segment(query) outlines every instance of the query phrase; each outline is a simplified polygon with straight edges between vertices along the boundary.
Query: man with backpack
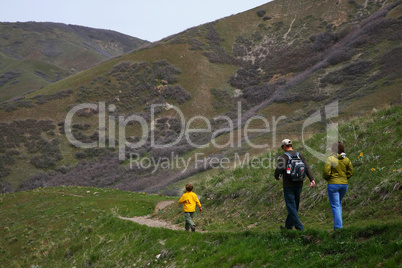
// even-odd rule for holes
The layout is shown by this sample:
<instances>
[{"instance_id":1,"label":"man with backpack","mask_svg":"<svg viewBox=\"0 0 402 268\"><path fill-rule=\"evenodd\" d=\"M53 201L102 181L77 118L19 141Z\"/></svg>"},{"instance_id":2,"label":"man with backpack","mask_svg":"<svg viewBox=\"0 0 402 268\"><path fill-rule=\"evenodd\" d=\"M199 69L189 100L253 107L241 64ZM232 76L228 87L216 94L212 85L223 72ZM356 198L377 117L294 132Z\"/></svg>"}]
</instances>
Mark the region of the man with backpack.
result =
<instances>
[{"instance_id":1,"label":"man with backpack","mask_svg":"<svg viewBox=\"0 0 402 268\"><path fill-rule=\"evenodd\" d=\"M304 229L303 225L300 220L298 214L299 202L304 180L306 175L309 179L311 188L315 187L315 183L313 175L303 155L293 150L291 140L287 139L284 139L281 144L281 148L286 152L278 158L278 163L275 172L275 178L280 181L280 174L283 179L283 187L284 197L288 213L285 224L285 226L280 226L280 229L287 229L291 230L294 226L298 231L303 231Z\"/></svg>"}]
</instances>

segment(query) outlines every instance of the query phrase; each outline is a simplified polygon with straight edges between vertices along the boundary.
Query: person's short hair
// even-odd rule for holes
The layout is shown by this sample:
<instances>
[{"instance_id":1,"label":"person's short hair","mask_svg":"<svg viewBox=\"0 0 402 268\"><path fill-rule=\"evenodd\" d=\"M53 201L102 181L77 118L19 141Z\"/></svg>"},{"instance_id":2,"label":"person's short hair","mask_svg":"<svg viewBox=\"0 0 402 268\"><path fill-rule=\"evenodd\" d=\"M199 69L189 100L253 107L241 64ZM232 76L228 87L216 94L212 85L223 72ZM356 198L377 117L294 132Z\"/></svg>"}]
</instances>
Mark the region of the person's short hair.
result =
<instances>
[{"instance_id":1,"label":"person's short hair","mask_svg":"<svg viewBox=\"0 0 402 268\"><path fill-rule=\"evenodd\" d=\"M193 185L189 183L188 185L187 183L185 187L187 191L191 192L193 189Z\"/></svg>"},{"instance_id":2,"label":"person's short hair","mask_svg":"<svg viewBox=\"0 0 402 268\"><path fill-rule=\"evenodd\" d=\"M333 142L331 149L334 154L340 154L345 152L344 147L344 145L340 142L335 142L334 144Z\"/></svg>"}]
</instances>

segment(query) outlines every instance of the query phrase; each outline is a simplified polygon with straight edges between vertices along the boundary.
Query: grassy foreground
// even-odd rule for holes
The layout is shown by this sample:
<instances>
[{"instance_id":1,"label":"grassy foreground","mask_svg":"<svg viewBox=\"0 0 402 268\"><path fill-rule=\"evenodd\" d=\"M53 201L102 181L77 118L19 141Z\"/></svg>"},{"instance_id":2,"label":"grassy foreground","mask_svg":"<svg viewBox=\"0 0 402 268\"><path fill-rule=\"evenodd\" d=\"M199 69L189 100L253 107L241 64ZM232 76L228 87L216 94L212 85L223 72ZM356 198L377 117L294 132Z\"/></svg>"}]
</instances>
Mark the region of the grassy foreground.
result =
<instances>
[{"instance_id":1,"label":"grassy foreground","mask_svg":"<svg viewBox=\"0 0 402 268\"><path fill-rule=\"evenodd\" d=\"M398 224L380 224L363 227L351 227L332 233L322 230L308 230L304 232L256 231L193 233L146 227L135 223L118 219L116 215L131 216L151 213L156 202L172 198L106 189L71 187L56 187L16 193L10 193L1 197L0 246L0 262L2 267L170 267L180 266L203 267L209 265L223 267L244 266L265 267L336 267L344 266L351 267L395 267L401 264L402 258L400 253L402 225Z\"/></svg>"}]
</instances>

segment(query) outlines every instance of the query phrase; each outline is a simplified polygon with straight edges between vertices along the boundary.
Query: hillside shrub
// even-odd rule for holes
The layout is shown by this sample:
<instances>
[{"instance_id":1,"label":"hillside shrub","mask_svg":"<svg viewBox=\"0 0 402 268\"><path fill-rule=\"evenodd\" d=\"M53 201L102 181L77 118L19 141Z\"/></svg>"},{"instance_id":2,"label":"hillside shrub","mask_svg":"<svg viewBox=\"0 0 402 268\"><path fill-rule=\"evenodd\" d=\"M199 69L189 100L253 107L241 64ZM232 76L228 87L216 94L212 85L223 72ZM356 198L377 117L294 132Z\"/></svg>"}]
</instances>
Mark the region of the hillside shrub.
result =
<instances>
[{"instance_id":1,"label":"hillside shrub","mask_svg":"<svg viewBox=\"0 0 402 268\"><path fill-rule=\"evenodd\" d=\"M0 87L13 80L14 79L19 77L20 75L21 77L21 72L18 70L10 70L12 71L8 71L3 74L0 75Z\"/></svg>"},{"instance_id":2,"label":"hillside shrub","mask_svg":"<svg viewBox=\"0 0 402 268\"><path fill-rule=\"evenodd\" d=\"M363 6L357 3L356 0L348 0L348 3L352 5L356 8L359 9L363 7Z\"/></svg>"},{"instance_id":3,"label":"hillside shrub","mask_svg":"<svg viewBox=\"0 0 402 268\"><path fill-rule=\"evenodd\" d=\"M238 36L235 41L232 52L235 57L243 57L245 56L251 51L253 43L252 41L242 36Z\"/></svg>"},{"instance_id":4,"label":"hillside shrub","mask_svg":"<svg viewBox=\"0 0 402 268\"><path fill-rule=\"evenodd\" d=\"M275 22L271 24L274 26L275 26L275 31L278 31L276 32L280 31L284 24L284 22L282 21L278 21L280 22Z\"/></svg>"},{"instance_id":5,"label":"hillside shrub","mask_svg":"<svg viewBox=\"0 0 402 268\"><path fill-rule=\"evenodd\" d=\"M27 119L25 120L13 121L9 123L0 123L0 151L5 152L11 148L17 148L23 145L28 146L36 146L35 143L40 143L42 139L40 134L50 131L54 130L56 127L52 120L42 120L38 121L33 119ZM30 149L27 148L29 152Z\"/></svg>"},{"instance_id":6,"label":"hillside shrub","mask_svg":"<svg viewBox=\"0 0 402 268\"><path fill-rule=\"evenodd\" d=\"M275 96L274 102L277 103L288 103L286 104L303 101L308 101L313 99L312 96L304 94L294 92L290 92L292 93L280 94L277 96ZM302 115L300 115L295 116L298 117ZM319 96L318 99L320 98Z\"/></svg>"},{"instance_id":7,"label":"hillside shrub","mask_svg":"<svg viewBox=\"0 0 402 268\"><path fill-rule=\"evenodd\" d=\"M55 166L57 161L61 160L62 156L61 151L59 147L59 141L56 139L51 140L53 141L48 142L46 141L42 147L40 149L41 155L34 156L31 160L30 163L34 165L37 168L49 168Z\"/></svg>"},{"instance_id":8,"label":"hillside shrub","mask_svg":"<svg viewBox=\"0 0 402 268\"><path fill-rule=\"evenodd\" d=\"M96 158L109 153L109 149L105 148L89 148L87 149L83 149L83 151L76 152L75 156L77 159L81 159Z\"/></svg>"},{"instance_id":9,"label":"hillside shrub","mask_svg":"<svg viewBox=\"0 0 402 268\"><path fill-rule=\"evenodd\" d=\"M402 47L398 46L385 53L381 56L380 62L381 66L381 72L380 76L387 76L389 80L390 79L392 80L397 79L401 77L402 69Z\"/></svg>"},{"instance_id":10,"label":"hillside shrub","mask_svg":"<svg viewBox=\"0 0 402 268\"><path fill-rule=\"evenodd\" d=\"M19 100L21 101L17 101L16 104L19 107L27 108L31 108L35 106L35 105L32 101L28 100Z\"/></svg>"},{"instance_id":11,"label":"hillside shrub","mask_svg":"<svg viewBox=\"0 0 402 268\"><path fill-rule=\"evenodd\" d=\"M185 144L186 145L170 146L172 147L162 148L158 148L152 149L150 152L150 156L155 160L153 161L158 161L158 159L165 158L171 158L173 154L173 156L182 156L186 154L188 152L194 149L191 145Z\"/></svg>"},{"instance_id":12,"label":"hillside shrub","mask_svg":"<svg viewBox=\"0 0 402 268\"><path fill-rule=\"evenodd\" d=\"M108 75L113 75L117 73L123 73L128 71L131 65L131 62L129 61L122 61L113 66L111 70L109 71Z\"/></svg>"},{"instance_id":13,"label":"hillside shrub","mask_svg":"<svg viewBox=\"0 0 402 268\"><path fill-rule=\"evenodd\" d=\"M248 87L243 90L243 98L248 102L252 104L257 104L271 97L277 88L273 85L265 84L258 86L252 86Z\"/></svg>"},{"instance_id":14,"label":"hillside shrub","mask_svg":"<svg viewBox=\"0 0 402 268\"><path fill-rule=\"evenodd\" d=\"M205 35L205 39L207 40L209 45L212 47L216 47L220 46L222 39L219 33L216 29L213 24L208 24L207 27L207 31Z\"/></svg>"},{"instance_id":15,"label":"hillside shrub","mask_svg":"<svg viewBox=\"0 0 402 268\"><path fill-rule=\"evenodd\" d=\"M259 31L257 31L253 33L252 37L254 42L258 42L262 41L263 37Z\"/></svg>"},{"instance_id":16,"label":"hillside shrub","mask_svg":"<svg viewBox=\"0 0 402 268\"><path fill-rule=\"evenodd\" d=\"M18 109L18 108L15 104L11 103L12 104L8 104L5 109L6 112L10 113Z\"/></svg>"},{"instance_id":17,"label":"hillside shrub","mask_svg":"<svg viewBox=\"0 0 402 268\"><path fill-rule=\"evenodd\" d=\"M0 165L0 178L2 178L6 177L11 173L11 169L10 168L6 168L1 162Z\"/></svg>"},{"instance_id":18,"label":"hillside shrub","mask_svg":"<svg viewBox=\"0 0 402 268\"><path fill-rule=\"evenodd\" d=\"M342 69L342 71L351 76L363 74L370 70L373 66L373 63L370 61L365 60L361 60L361 61L356 62L349 65Z\"/></svg>"},{"instance_id":19,"label":"hillside shrub","mask_svg":"<svg viewBox=\"0 0 402 268\"><path fill-rule=\"evenodd\" d=\"M229 63L233 62L231 57L221 45L221 42L225 40L220 36L219 32L214 27L213 23L211 23L206 25L206 30L205 39L207 40L208 44L206 48L207 51L202 54L212 63Z\"/></svg>"},{"instance_id":20,"label":"hillside shrub","mask_svg":"<svg viewBox=\"0 0 402 268\"><path fill-rule=\"evenodd\" d=\"M111 82L111 80L104 76L101 75L96 77L92 80L91 84L99 83L103 84L107 84Z\"/></svg>"},{"instance_id":21,"label":"hillside shrub","mask_svg":"<svg viewBox=\"0 0 402 268\"><path fill-rule=\"evenodd\" d=\"M162 117L157 119L154 126L155 130L154 131L156 137L164 137L175 136L172 138L176 138L182 129L181 128L181 123L179 119L175 117ZM163 142L166 143L168 142Z\"/></svg>"},{"instance_id":22,"label":"hillside shrub","mask_svg":"<svg viewBox=\"0 0 402 268\"><path fill-rule=\"evenodd\" d=\"M90 128L90 124L87 123L83 124L75 123L77 124L73 124L71 127L74 129L82 130L86 130ZM64 121L63 124L64 126Z\"/></svg>"},{"instance_id":23,"label":"hillside shrub","mask_svg":"<svg viewBox=\"0 0 402 268\"><path fill-rule=\"evenodd\" d=\"M31 153L36 153L40 151L47 143L47 141L42 138L37 139L39 140L29 140L25 142L25 147L27 148L27 152L33 154Z\"/></svg>"},{"instance_id":24,"label":"hillside shrub","mask_svg":"<svg viewBox=\"0 0 402 268\"><path fill-rule=\"evenodd\" d=\"M333 84L340 84L347 80L355 80L356 78L357 77L362 75L369 71L373 66L373 62L365 60L360 60L362 61L355 62L348 65L340 70L331 72L324 77L320 80L321 83L325 83L327 82Z\"/></svg>"},{"instance_id":25,"label":"hillside shrub","mask_svg":"<svg viewBox=\"0 0 402 268\"><path fill-rule=\"evenodd\" d=\"M73 90L72 89L68 89L66 90L62 90L54 94L48 95L42 95L40 94L33 97L31 98L34 100L36 100L36 104L40 105L48 102L49 101L57 99L61 99L66 98L73 94Z\"/></svg>"},{"instance_id":26,"label":"hillside shrub","mask_svg":"<svg viewBox=\"0 0 402 268\"><path fill-rule=\"evenodd\" d=\"M341 26L341 28L336 32L337 38L338 40L342 40L344 38L350 33L352 32L352 27L349 25L343 25L345 26Z\"/></svg>"},{"instance_id":27,"label":"hillside shrub","mask_svg":"<svg viewBox=\"0 0 402 268\"><path fill-rule=\"evenodd\" d=\"M226 51L223 47L216 47L218 48L214 48L214 50L205 52L202 54L212 63L224 63L228 64L232 62L232 58L231 57Z\"/></svg>"},{"instance_id":28,"label":"hillside shrub","mask_svg":"<svg viewBox=\"0 0 402 268\"><path fill-rule=\"evenodd\" d=\"M120 168L118 158L109 154L105 154L100 156L98 160L94 161L82 160L75 166L70 169L65 170L66 173L51 171L45 173L41 173L30 177L29 179L21 184L19 190L23 190L34 189L40 187L47 187L61 185L93 186L102 187L109 187L117 184L118 180L131 185L129 182L138 182L141 171L136 169L134 166L132 170L128 169ZM142 180L138 183L130 190L140 190L146 184L146 180Z\"/></svg>"},{"instance_id":29,"label":"hillside shrub","mask_svg":"<svg viewBox=\"0 0 402 268\"><path fill-rule=\"evenodd\" d=\"M234 44L233 46L233 50L232 52L234 57L243 57L247 55L247 51L248 52L246 47L240 44Z\"/></svg>"},{"instance_id":30,"label":"hillside shrub","mask_svg":"<svg viewBox=\"0 0 402 268\"><path fill-rule=\"evenodd\" d=\"M267 13L266 12L265 10L261 10L257 11L257 13L258 17L263 18L261 17L265 17L263 16Z\"/></svg>"},{"instance_id":31,"label":"hillside shrub","mask_svg":"<svg viewBox=\"0 0 402 268\"><path fill-rule=\"evenodd\" d=\"M162 93L161 93L164 98L168 98L177 100L179 104L182 104L187 101L191 99L191 94L184 89L181 85L170 85L163 88Z\"/></svg>"},{"instance_id":32,"label":"hillside shrub","mask_svg":"<svg viewBox=\"0 0 402 268\"><path fill-rule=\"evenodd\" d=\"M15 150L12 150L8 151L3 155L0 156L0 166L3 167L7 165L13 165L15 163L15 159L14 156L20 154L20 152Z\"/></svg>"},{"instance_id":33,"label":"hillside shrub","mask_svg":"<svg viewBox=\"0 0 402 268\"><path fill-rule=\"evenodd\" d=\"M152 65L153 72L153 76L151 79L152 81L152 78L156 79L165 80L169 83L172 84L176 82L177 82L177 75L181 74L180 70L174 66L170 64L165 60L161 60L163 61L153 62Z\"/></svg>"},{"instance_id":34,"label":"hillside shrub","mask_svg":"<svg viewBox=\"0 0 402 268\"><path fill-rule=\"evenodd\" d=\"M341 71L334 71L329 73L319 81L322 83L326 83L327 82L333 84L340 84L344 82L347 78L345 74Z\"/></svg>"},{"instance_id":35,"label":"hillside shrub","mask_svg":"<svg viewBox=\"0 0 402 268\"><path fill-rule=\"evenodd\" d=\"M228 106L228 104L230 100L230 96L228 92L224 90L215 89L211 89L210 91L212 95L213 95L215 99L212 104L215 109L223 108L224 107Z\"/></svg>"},{"instance_id":36,"label":"hillside shrub","mask_svg":"<svg viewBox=\"0 0 402 268\"><path fill-rule=\"evenodd\" d=\"M188 49L193 50L203 50L204 48L204 43L203 43L197 39L193 38L191 38L189 42L190 42L190 48Z\"/></svg>"},{"instance_id":37,"label":"hillside shrub","mask_svg":"<svg viewBox=\"0 0 402 268\"><path fill-rule=\"evenodd\" d=\"M229 84L236 88L241 89L243 89L250 86L254 86L260 84L261 80L260 76L258 71L254 69L248 69L240 68L235 75L234 75L228 80Z\"/></svg>"},{"instance_id":38,"label":"hillside shrub","mask_svg":"<svg viewBox=\"0 0 402 268\"><path fill-rule=\"evenodd\" d=\"M314 52L319 52L324 50L328 48L337 40L337 36L331 31L327 30L327 31L320 33L316 36L314 38L310 37L310 40L313 39L313 43L314 42L311 47L311 50Z\"/></svg>"},{"instance_id":39,"label":"hillside shrub","mask_svg":"<svg viewBox=\"0 0 402 268\"><path fill-rule=\"evenodd\" d=\"M58 141L56 140L49 142L40 137L42 133L46 133L54 130L55 126L52 121L48 120L37 121L30 119L22 121L14 121L8 124L5 123L0 125L0 131L2 138L0 143L1 147L1 151L5 153L6 159L11 160L8 156L14 156L18 152L14 150L9 150L12 148L19 148L23 146L27 149L27 152L31 154L38 153L42 154L42 158L37 157L31 161L39 166L45 166L43 158L50 158L50 162L55 159L53 162L61 159L60 151L58 148Z\"/></svg>"},{"instance_id":40,"label":"hillside shrub","mask_svg":"<svg viewBox=\"0 0 402 268\"><path fill-rule=\"evenodd\" d=\"M354 51L349 50L345 50L341 49L343 50L338 50L333 53L333 54L329 56L328 61L331 65L336 65L343 62L350 60L352 56L354 53Z\"/></svg>"},{"instance_id":41,"label":"hillside shrub","mask_svg":"<svg viewBox=\"0 0 402 268\"><path fill-rule=\"evenodd\" d=\"M72 169L70 168L72 167L66 166L59 166L54 169L55 171L60 173L65 174Z\"/></svg>"}]
</instances>

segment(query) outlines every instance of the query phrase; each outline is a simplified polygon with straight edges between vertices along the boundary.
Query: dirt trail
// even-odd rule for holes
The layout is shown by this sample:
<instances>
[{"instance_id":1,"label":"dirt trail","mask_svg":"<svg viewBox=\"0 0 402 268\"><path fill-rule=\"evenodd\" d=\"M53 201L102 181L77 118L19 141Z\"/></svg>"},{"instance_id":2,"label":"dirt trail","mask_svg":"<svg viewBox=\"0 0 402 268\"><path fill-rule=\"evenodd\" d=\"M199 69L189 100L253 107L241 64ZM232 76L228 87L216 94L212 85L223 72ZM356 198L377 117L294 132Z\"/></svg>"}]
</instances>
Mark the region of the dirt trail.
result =
<instances>
[{"instance_id":1,"label":"dirt trail","mask_svg":"<svg viewBox=\"0 0 402 268\"><path fill-rule=\"evenodd\" d=\"M132 221L138 223L142 225L146 225L150 227L158 227L170 229L175 230L184 230L183 226L179 227L181 226L174 225L164 221L150 218L153 215L149 215L145 216L136 216L132 218L128 218L119 216L120 219ZM174 201L161 201L156 205L154 214L168 206L174 203Z\"/></svg>"},{"instance_id":2,"label":"dirt trail","mask_svg":"<svg viewBox=\"0 0 402 268\"><path fill-rule=\"evenodd\" d=\"M162 201L158 203L155 208L155 214L160 210L161 210L170 205L174 203L176 201Z\"/></svg>"}]
</instances>

